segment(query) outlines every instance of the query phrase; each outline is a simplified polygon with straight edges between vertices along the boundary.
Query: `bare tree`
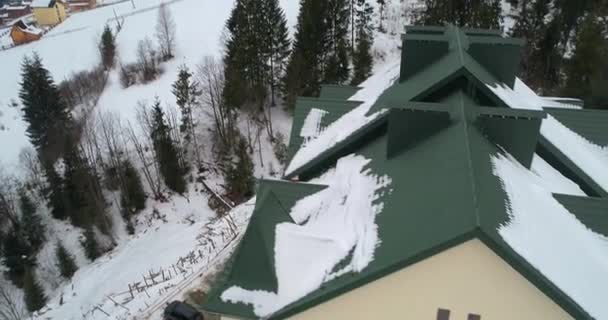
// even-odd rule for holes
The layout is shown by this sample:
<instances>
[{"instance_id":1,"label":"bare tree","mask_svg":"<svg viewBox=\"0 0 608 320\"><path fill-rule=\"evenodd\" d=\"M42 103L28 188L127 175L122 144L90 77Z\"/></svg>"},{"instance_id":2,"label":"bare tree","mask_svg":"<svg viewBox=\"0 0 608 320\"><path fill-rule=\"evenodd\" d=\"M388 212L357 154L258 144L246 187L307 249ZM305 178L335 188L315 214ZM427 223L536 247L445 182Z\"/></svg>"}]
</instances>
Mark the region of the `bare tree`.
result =
<instances>
[{"instance_id":1,"label":"bare tree","mask_svg":"<svg viewBox=\"0 0 608 320\"><path fill-rule=\"evenodd\" d=\"M178 147L178 158L180 162L180 168L187 168L188 166L185 151L185 146L183 137L179 129L180 116L178 110L172 106L168 105L165 109L166 109L167 119L170 130L170 134L172 139Z\"/></svg>"},{"instance_id":2,"label":"bare tree","mask_svg":"<svg viewBox=\"0 0 608 320\"><path fill-rule=\"evenodd\" d=\"M5 227L9 226L13 226L17 225L19 219L16 207L17 200L16 187L16 181L14 178L4 174L2 168L0 168L0 232Z\"/></svg>"},{"instance_id":3,"label":"bare tree","mask_svg":"<svg viewBox=\"0 0 608 320\"><path fill-rule=\"evenodd\" d=\"M23 292L4 279L0 275L0 319L13 320L17 320L26 319L28 313L25 307L23 295Z\"/></svg>"},{"instance_id":4,"label":"bare tree","mask_svg":"<svg viewBox=\"0 0 608 320\"><path fill-rule=\"evenodd\" d=\"M172 58L176 40L176 25L169 8L165 3L161 3L158 12L156 28L156 37L158 41L160 47L163 60L168 60Z\"/></svg>"},{"instance_id":5,"label":"bare tree","mask_svg":"<svg viewBox=\"0 0 608 320\"><path fill-rule=\"evenodd\" d=\"M147 37L144 39L139 41L138 44L136 54L138 67L141 73L141 82L146 83L155 79L160 72L157 59L157 54L153 44L151 40Z\"/></svg>"},{"instance_id":6,"label":"bare tree","mask_svg":"<svg viewBox=\"0 0 608 320\"><path fill-rule=\"evenodd\" d=\"M197 67L197 74L198 82L201 87L201 99L200 103L203 111L212 116L214 121L214 130L220 141L223 147L230 146L235 141L236 129L236 114L228 107L224 101L222 93L225 84L224 69L223 63L218 59L207 55Z\"/></svg>"},{"instance_id":7,"label":"bare tree","mask_svg":"<svg viewBox=\"0 0 608 320\"><path fill-rule=\"evenodd\" d=\"M21 168L24 173L24 177L26 184L36 191L42 196L44 189L45 185L45 181L44 171L37 152L31 147L27 147L22 149L19 155L19 164Z\"/></svg>"},{"instance_id":8,"label":"bare tree","mask_svg":"<svg viewBox=\"0 0 608 320\"><path fill-rule=\"evenodd\" d=\"M142 169L146 180L155 199L160 199L163 197L162 192L162 185L159 165L155 158L149 159L146 153L150 150L152 127L150 115L148 113L145 103L139 101L137 107L137 119L141 129L139 133L135 131L131 123L127 123L127 134L132 145L142 165Z\"/></svg>"}]
</instances>

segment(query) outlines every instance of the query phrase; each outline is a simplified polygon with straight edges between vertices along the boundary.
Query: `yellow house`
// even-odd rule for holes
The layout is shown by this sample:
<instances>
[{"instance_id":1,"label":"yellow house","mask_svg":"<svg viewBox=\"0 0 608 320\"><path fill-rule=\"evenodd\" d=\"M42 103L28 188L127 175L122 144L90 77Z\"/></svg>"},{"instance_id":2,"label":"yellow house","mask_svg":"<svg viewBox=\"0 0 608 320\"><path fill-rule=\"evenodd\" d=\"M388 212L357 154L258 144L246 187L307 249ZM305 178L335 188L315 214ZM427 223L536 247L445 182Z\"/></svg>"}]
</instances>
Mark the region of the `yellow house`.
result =
<instances>
[{"instance_id":1,"label":"yellow house","mask_svg":"<svg viewBox=\"0 0 608 320\"><path fill-rule=\"evenodd\" d=\"M243 205L228 215L248 221L241 239L200 309L224 320L373 320L575 320L608 319L608 252L605 239L608 234L608 189L601 189L595 197L572 189L554 189L556 184L595 182L566 167L585 158L569 158L566 165L563 149L540 138L553 131L544 125L558 117L572 134L596 139L608 137L604 119L608 119L608 112L539 107L545 102L515 76L524 40L504 37L501 31L426 26L405 28L401 65L388 61L360 87L324 86L318 98L297 98L289 146L291 159L282 180L262 180L258 183L254 207ZM512 102L519 106L525 101L538 109L509 108ZM552 176L538 173L540 160ZM566 148L574 148L578 142L569 142ZM304 139L315 134L313 142Z\"/></svg>"},{"instance_id":2,"label":"yellow house","mask_svg":"<svg viewBox=\"0 0 608 320\"><path fill-rule=\"evenodd\" d=\"M31 4L34 16L38 24L42 26L53 26L58 24L64 21L67 17L66 12L66 3L60 0L34 0Z\"/></svg>"}]
</instances>

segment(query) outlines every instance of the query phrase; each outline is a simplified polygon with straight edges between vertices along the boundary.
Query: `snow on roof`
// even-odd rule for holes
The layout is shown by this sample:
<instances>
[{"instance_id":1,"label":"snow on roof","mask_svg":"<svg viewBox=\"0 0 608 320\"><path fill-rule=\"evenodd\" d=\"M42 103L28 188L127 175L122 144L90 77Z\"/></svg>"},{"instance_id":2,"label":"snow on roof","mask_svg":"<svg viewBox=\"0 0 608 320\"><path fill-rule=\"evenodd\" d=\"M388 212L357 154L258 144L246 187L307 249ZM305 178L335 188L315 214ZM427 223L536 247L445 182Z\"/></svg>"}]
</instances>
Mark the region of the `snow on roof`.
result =
<instances>
[{"instance_id":1,"label":"snow on roof","mask_svg":"<svg viewBox=\"0 0 608 320\"><path fill-rule=\"evenodd\" d=\"M574 195L581 196L586 196L586 194L582 191L578 185L567 178L549 164L542 158L535 153L531 166L531 171L541 178L539 182L543 187L553 193Z\"/></svg>"},{"instance_id":2,"label":"snow on roof","mask_svg":"<svg viewBox=\"0 0 608 320\"><path fill-rule=\"evenodd\" d=\"M499 177L508 196L507 208L511 220L499 228L499 234L512 248L591 315L596 319L608 319L608 309L605 302L608 295L608 239L590 230L556 200L548 189L537 187L543 184L540 179L513 159L499 155L492 158L495 174Z\"/></svg>"},{"instance_id":3,"label":"snow on roof","mask_svg":"<svg viewBox=\"0 0 608 320\"><path fill-rule=\"evenodd\" d=\"M234 285L222 293L221 299L229 302L251 304L257 316L266 317L295 301L318 289L322 284L348 271L360 272L372 261L379 239L375 218L382 208L382 204L372 204L376 196L376 191L389 185L392 181L386 176L380 177L364 169L370 160L358 155L350 155L339 160L335 169L330 170L312 183L328 184L327 188L312 195L299 200L291 210L290 214L295 223L281 223L276 226L274 254L278 288L277 293L259 290L248 290ZM352 253L352 258L336 272L335 267Z\"/></svg>"},{"instance_id":4,"label":"snow on roof","mask_svg":"<svg viewBox=\"0 0 608 320\"><path fill-rule=\"evenodd\" d=\"M304 138L306 141L316 137L320 134L321 130L321 124L322 118L329 112L316 108L312 108L309 112L304 121L300 132L300 136Z\"/></svg>"},{"instance_id":5,"label":"snow on roof","mask_svg":"<svg viewBox=\"0 0 608 320\"><path fill-rule=\"evenodd\" d=\"M378 68L374 74L360 85L361 89L348 100L351 101L364 101L360 106L352 110L325 128L316 138L309 141L298 150L287 167L285 174L287 175L304 165L325 151L348 137L354 132L379 116L382 112L377 112L367 117L366 114L382 93L399 78L400 66L400 59L395 59L387 59L388 62Z\"/></svg>"},{"instance_id":6,"label":"snow on roof","mask_svg":"<svg viewBox=\"0 0 608 320\"><path fill-rule=\"evenodd\" d=\"M31 6L31 7L36 8L45 8L50 6L52 2L56 1L54 0L33 0Z\"/></svg>"},{"instance_id":7,"label":"snow on roof","mask_svg":"<svg viewBox=\"0 0 608 320\"><path fill-rule=\"evenodd\" d=\"M564 155L577 164L584 172L595 180L604 190L608 190L608 170L605 169L608 165L608 149L604 146L599 146L593 143L571 130L556 119L552 115L547 115L547 118L543 120L541 128L541 134L554 145L559 148ZM551 105L547 105L547 100L537 95L526 85L517 78L513 90L504 85L488 86L494 93L512 108L518 108L542 110L543 107L552 107L562 105L561 103L555 102Z\"/></svg>"}]
</instances>

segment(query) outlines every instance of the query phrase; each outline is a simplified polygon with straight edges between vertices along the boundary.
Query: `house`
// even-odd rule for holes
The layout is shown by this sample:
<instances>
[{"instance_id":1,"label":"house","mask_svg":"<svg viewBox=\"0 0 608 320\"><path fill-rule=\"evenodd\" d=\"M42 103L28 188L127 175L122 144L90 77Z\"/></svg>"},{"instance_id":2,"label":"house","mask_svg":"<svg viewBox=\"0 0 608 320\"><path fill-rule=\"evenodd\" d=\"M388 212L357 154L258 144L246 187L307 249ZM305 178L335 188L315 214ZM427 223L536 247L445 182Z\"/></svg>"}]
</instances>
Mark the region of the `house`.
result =
<instances>
[{"instance_id":1,"label":"house","mask_svg":"<svg viewBox=\"0 0 608 320\"><path fill-rule=\"evenodd\" d=\"M19 45L23 44L40 39L43 33L42 30L32 26L27 25L23 20L19 20L11 27L10 35L14 45Z\"/></svg>"},{"instance_id":2,"label":"house","mask_svg":"<svg viewBox=\"0 0 608 320\"><path fill-rule=\"evenodd\" d=\"M3 24L9 23L12 21L27 15L31 14L31 6L27 3L22 3L18 5L10 4L6 4L0 8L0 25Z\"/></svg>"},{"instance_id":3,"label":"house","mask_svg":"<svg viewBox=\"0 0 608 320\"><path fill-rule=\"evenodd\" d=\"M71 0L73 1L68 1L68 5L70 10L70 12L79 12L93 9L97 6L97 1L95 0Z\"/></svg>"},{"instance_id":4,"label":"house","mask_svg":"<svg viewBox=\"0 0 608 320\"><path fill-rule=\"evenodd\" d=\"M58 24L62 22L66 19L67 15L66 14L67 4L61 0L34 0L31 4L34 16L38 24L42 26L53 26Z\"/></svg>"},{"instance_id":5,"label":"house","mask_svg":"<svg viewBox=\"0 0 608 320\"><path fill-rule=\"evenodd\" d=\"M516 76L524 40L503 37L499 31L426 26L405 28L401 64L384 64L360 87L324 86L318 98L298 98L290 140L290 161L283 180L263 180L258 183L255 207L240 244L216 280L203 309L224 319L414 319L419 320L608 319L608 248L608 156L602 146L608 145L608 112L581 109L579 100L539 97Z\"/></svg>"}]
</instances>

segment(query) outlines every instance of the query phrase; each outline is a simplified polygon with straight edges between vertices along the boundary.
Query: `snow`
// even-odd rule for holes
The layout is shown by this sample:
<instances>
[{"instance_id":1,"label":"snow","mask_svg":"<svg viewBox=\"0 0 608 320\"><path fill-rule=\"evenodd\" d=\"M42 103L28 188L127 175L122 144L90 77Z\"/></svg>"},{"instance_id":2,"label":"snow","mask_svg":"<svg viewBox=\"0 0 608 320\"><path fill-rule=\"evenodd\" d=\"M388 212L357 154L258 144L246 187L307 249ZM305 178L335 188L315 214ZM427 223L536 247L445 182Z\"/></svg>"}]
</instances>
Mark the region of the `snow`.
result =
<instances>
[{"instance_id":1,"label":"snow","mask_svg":"<svg viewBox=\"0 0 608 320\"><path fill-rule=\"evenodd\" d=\"M223 292L221 297L224 301L239 302L253 305L254 313L261 317L266 317L317 289L324 283L346 272L361 272L373 259L375 250L380 242L374 217L382 210L382 204L373 204L379 190L387 188L391 182L388 177L374 175L366 166L370 160L358 155L350 155L339 160L335 169L329 171L321 177L310 182L329 185L326 189L298 201L291 210L290 214L296 223L281 223L276 226L274 256L278 289L276 293L258 290L247 290L237 286L232 287ZM350 261L340 270L334 270L339 263L351 254Z\"/></svg>"},{"instance_id":2,"label":"snow","mask_svg":"<svg viewBox=\"0 0 608 320\"><path fill-rule=\"evenodd\" d=\"M368 116L366 114L376 101L379 96L398 78L400 70L400 56L397 50L391 50L386 47L397 46L398 40L381 38L379 42L376 38L375 47L380 46L381 49L375 48L389 54L384 60L374 65L374 74L360 85L361 89L348 99L350 101L362 101L363 103L326 127L315 139L311 139L297 151L286 170L286 175L293 172L315 158L325 151L347 138L353 133L382 114L382 110Z\"/></svg>"},{"instance_id":3,"label":"snow","mask_svg":"<svg viewBox=\"0 0 608 320\"><path fill-rule=\"evenodd\" d=\"M582 191L578 185L567 178L549 164L542 158L535 153L530 170L542 179L538 181L543 185L543 187L553 193L586 196L586 194Z\"/></svg>"},{"instance_id":4,"label":"snow","mask_svg":"<svg viewBox=\"0 0 608 320\"><path fill-rule=\"evenodd\" d=\"M500 235L512 248L591 315L596 319L608 319L608 308L604 300L608 293L608 242L606 236L595 233L584 225L571 213L552 197L550 190L546 189L540 179L511 158L500 155L492 158L495 173L501 180L508 197L507 209L511 219L498 230Z\"/></svg>"},{"instance_id":5,"label":"snow","mask_svg":"<svg viewBox=\"0 0 608 320\"><path fill-rule=\"evenodd\" d=\"M118 60L123 64L135 62L137 42L147 37L154 40L157 7L163 0L133 0L135 8L131 5L131 1L121 2L74 14L54 28L38 41L6 50L0 52L0 68L2 72L0 79L0 143L3 147L3 151L0 155L0 165L18 170L18 155L21 149L30 145L25 133L26 125L21 119L19 108L7 107L12 100L19 102L20 64L24 56L37 52L57 83L77 72L91 69L99 63L97 43L106 23L115 28L115 12L124 23L122 30L117 36ZM135 107L140 100L150 102L158 95L163 104L174 103L174 98L171 92L171 85L175 80L180 64L186 64L193 70L206 54L218 57L222 54L221 39L222 32L234 1L190 0L178 0L167 3L175 20L177 40L176 58L163 64L164 72L160 78L147 85L137 85L124 89L120 86L117 72L113 71L110 75L109 82L98 103L98 109L102 110L117 111L123 119L136 123ZM289 25L295 26L299 5L298 1L280 0L281 5L285 10ZM4 45L4 36L0 40L0 45Z\"/></svg>"},{"instance_id":6,"label":"snow","mask_svg":"<svg viewBox=\"0 0 608 320\"><path fill-rule=\"evenodd\" d=\"M50 4L52 0L33 0L31 4L31 7L34 8L45 8L49 7Z\"/></svg>"},{"instance_id":7,"label":"snow","mask_svg":"<svg viewBox=\"0 0 608 320\"><path fill-rule=\"evenodd\" d=\"M326 111L316 108L312 108L309 112L304 121L300 132L300 136L307 140L315 138L320 134L321 130L321 123L322 119L327 113Z\"/></svg>"},{"instance_id":8,"label":"snow","mask_svg":"<svg viewBox=\"0 0 608 320\"><path fill-rule=\"evenodd\" d=\"M556 119L552 115L547 115L547 118L543 120L541 127L541 134L555 146L567 157L577 164L585 173L594 179L604 190L608 190L608 170L605 169L608 164L608 151L606 146L599 146L593 143L571 130ZM512 108L531 109L542 110L543 107L563 106L564 105L551 99L544 98L537 95L519 79L516 79L515 85L513 89L501 84L494 86L487 85L494 93Z\"/></svg>"},{"instance_id":9,"label":"snow","mask_svg":"<svg viewBox=\"0 0 608 320\"><path fill-rule=\"evenodd\" d=\"M211 220L213 213L206 205L206 196L192 196L189 201L185 198L177 199L172 202L157 206L158 211L166 215L167 222L152 221L152 227L122 242L110 253L98 259L93 263L79 269L72 279L71 284L61 288L44 310L37 315L34 319L62 319L69 320L84 319L95 320L109 318L103 312L109 313L111 319L131 319L141 314L163 297L163 293L169 288L180 285L181 275L148 290L148 294L135 292L135 299L129 299L129 284L143 281L143 277L153 270L172 270L181 258L186 257L191 252L203 251L212 258L213 251L205 251L205 247L201 245L200 238L212 236L215 246L222 247L234 238L225 238L221 229L225 229L225 219ZM237 232L242 233L253 209L253 204L249 202L234 209L231 214L239 223ZM196 273L199 268L205 267L205 262L213 260L203 260L188 267L177 267L184 270L183 276ZM124 304L125 308L115 305L112 299ZM151 215L152 207L147 212L139 215Z\"/></svg>"}]
</instances>

